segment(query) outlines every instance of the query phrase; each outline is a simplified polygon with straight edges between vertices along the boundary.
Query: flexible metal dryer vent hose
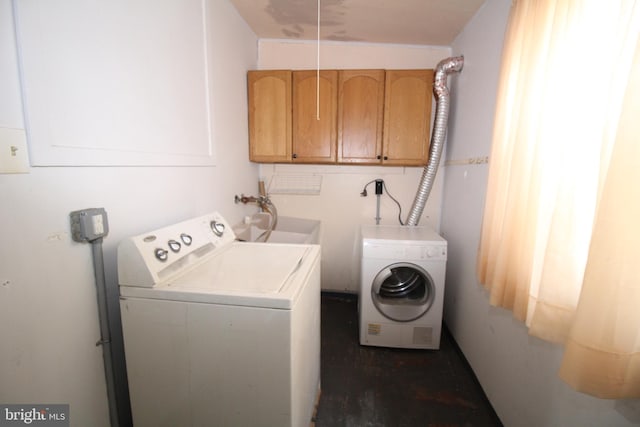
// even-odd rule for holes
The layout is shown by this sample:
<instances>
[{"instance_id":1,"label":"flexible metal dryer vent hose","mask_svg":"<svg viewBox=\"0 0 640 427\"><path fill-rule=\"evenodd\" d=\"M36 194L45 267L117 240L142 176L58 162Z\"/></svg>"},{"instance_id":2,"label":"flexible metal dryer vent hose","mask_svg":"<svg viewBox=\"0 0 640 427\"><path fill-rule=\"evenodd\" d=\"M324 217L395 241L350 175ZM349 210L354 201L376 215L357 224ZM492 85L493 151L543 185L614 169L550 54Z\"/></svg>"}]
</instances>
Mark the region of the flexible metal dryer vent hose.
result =
<instances>
[{"instance_id":1,"label":"flexible metal dryer vent hose","mask_svg":"<svg viewBox=\"0 0 640 427\"><path fill-rule=\"evenodd\" d=\"M407 226L417 226L434 183L445 140L448 120L450 99L449 92L447 85L447 75L463 70L464 58L461 56L444 59L438 63L434 76L434 85L433 89L436 100L436 106L435 121L431 140L429 158L428 162L423 171L422 177L410 212L405 223Z\"/></svg>"}]
</instances>

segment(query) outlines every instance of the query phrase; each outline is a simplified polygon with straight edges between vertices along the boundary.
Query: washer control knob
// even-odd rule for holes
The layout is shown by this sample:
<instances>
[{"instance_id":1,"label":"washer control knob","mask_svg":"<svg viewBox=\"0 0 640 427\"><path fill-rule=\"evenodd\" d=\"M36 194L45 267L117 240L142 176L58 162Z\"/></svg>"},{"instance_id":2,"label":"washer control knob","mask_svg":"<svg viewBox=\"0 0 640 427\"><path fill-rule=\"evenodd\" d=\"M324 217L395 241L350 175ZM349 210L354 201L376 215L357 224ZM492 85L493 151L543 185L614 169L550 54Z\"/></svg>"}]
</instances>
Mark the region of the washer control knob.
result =
<instances>
[{"instance_id":1,"label":"washer control knob","mask_svg":"<svg viewBox=\"0 0 640 427\"><path fill-rule=\"evenodd\" d=\"M175 253L179 252L181 248L181 244L177 241L172 239L168 241L168 245L171 250Z\"/></svg>"},{"instance_id":2,"label":"washer control knob","mask_svg":"<svg viewBox=\"0 0 640 427\"><path fill-rule=\"evenodd\" d=\"M167 260L168 256L168 252L166 249L160 248L156 248L154 252L157 259L163 262L164 262Z\"/></svg>"},{"instance_id":3,"label":"washer control knob","mask_svg":"<svg viewBox=\"0 0 640 427\"><path fill-rule=\"evenodd\" d=\"M180 236L181 239L184 244L188 246L191 245L192 241L193 240L191 236L185 233L182 233Z\"/></svg>"},{"instance_id":4,"label":"washer control knob","mask_svg":"<svg viewBox=\"0 0 640 427\"><path fill-rule=\"evenodd\" d=\"M214 220L210 222L210 226L214 234L219 237L223 237L222 236L225 230L225 226L224 223L222 223L218 222Z\"/></svg>"}]
</instances>

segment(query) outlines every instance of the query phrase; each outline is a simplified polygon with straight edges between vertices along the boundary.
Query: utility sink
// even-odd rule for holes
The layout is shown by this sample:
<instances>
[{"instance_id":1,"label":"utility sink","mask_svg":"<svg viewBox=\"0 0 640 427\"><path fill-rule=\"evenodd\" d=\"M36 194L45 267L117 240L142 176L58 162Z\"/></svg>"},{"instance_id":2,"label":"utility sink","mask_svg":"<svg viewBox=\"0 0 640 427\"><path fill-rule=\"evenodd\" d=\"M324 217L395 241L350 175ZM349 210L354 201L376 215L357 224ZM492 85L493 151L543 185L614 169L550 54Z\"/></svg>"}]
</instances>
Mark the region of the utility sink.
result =
<instances>
[{"instance_id":1,"label":"utility sink","mask_svg":"<svg viewBox=\"0 0 640 427\"><path fill-rule=\"evenodd\" d=\"M275 229L272 231L266 243L285 243L308 244L319 244L320 225L321 221L295 217L279 216ZM244 222L233 227L237 240L253 242L257 241L264 242L264 233L268 230L271 220L271 216L267 213L258 213L246 218Z\"/></svg>"}]
</instances>

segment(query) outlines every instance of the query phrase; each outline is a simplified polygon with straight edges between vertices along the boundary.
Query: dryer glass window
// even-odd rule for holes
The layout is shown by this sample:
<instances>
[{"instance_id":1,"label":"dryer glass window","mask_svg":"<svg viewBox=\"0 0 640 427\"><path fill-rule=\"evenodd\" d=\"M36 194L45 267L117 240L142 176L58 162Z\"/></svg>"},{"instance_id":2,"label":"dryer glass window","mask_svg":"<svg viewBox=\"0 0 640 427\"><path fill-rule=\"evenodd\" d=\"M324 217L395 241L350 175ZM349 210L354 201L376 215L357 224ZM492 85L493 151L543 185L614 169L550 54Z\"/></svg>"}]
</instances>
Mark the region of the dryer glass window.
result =
<instances>
[{"instance_id":1,"label":"dryer glass window","mask_svg":"<svg viewBox=\"0 0 640 427\"><path fill-rule=\"evenodd\" d=\"M424 315L429 309L435 297L435 284L429 273L419 266L411 263L396 263L383 268L376 276L372 286L371 295L375 307L386 317L395 321L412 321Z\"/></svg>"},{"instance_id":2,"label":"dryer glass window","mask_svg":"<svg viewBox=\"0 0 640 427\"><path fill-rule=\"evenodd\" d=\"M426 290L425 277L420 271L408 266L395 267L390 269L391 274L387 276L380 286L379 295L384 298L406 298L412 300L420 299L425 296Z\"/></svg>"}]
</instances>

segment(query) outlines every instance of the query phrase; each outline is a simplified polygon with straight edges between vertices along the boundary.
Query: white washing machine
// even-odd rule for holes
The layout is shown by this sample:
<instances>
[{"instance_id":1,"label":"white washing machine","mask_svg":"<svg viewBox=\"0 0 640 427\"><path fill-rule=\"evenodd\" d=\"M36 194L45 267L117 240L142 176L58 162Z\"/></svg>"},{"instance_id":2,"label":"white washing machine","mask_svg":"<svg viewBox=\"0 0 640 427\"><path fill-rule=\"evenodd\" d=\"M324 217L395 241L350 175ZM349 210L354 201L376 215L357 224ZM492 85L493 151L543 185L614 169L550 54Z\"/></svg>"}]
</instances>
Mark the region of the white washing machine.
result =
<instances>
[{"instance_id":1,"label":"white washing machine","mask_svg":"<svg viewBox=\"0 0 640 427\"><path fill-rule=\"evenodd\" d=\"M360 345L408 348L439 349L442 323L447 253L447 242L431 228L427 227L365 225L361 227L362 248L361 267L361 283L359 301Z\"/></svg>"},{"instance_id":2,"label":"white washing machine","mask_svg":"<svg viewBox=\"0 0 640 427\"><path fill-rule=\"evenodd\" d=\"M118 270L125 353L134 426L298 426L310 424L320 387L320 251L317 245L294 245L237 242L231 228L219 214L214 213L124 240L118 247Z\"/></svg>"}]
</instances>

